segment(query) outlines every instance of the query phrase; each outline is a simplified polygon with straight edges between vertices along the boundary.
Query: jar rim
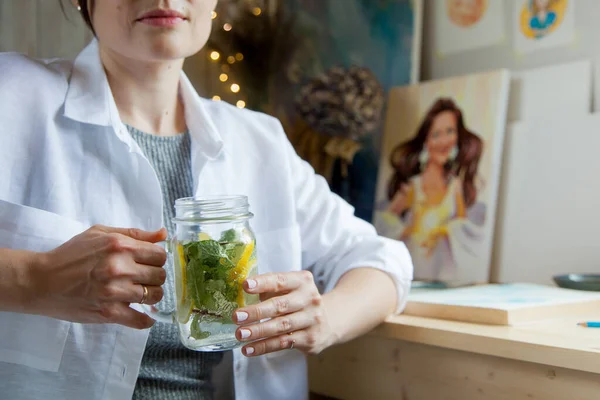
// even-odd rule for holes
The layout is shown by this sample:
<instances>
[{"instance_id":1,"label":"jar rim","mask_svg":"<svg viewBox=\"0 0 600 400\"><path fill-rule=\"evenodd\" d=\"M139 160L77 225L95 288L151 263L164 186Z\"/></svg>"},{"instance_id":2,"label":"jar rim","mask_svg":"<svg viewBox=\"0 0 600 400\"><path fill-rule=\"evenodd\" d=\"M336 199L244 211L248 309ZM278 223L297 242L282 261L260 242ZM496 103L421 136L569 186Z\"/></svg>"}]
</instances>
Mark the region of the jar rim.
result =
<instances>
[{"instance_id":1,"label":"jar rim","mask_svg":"<svg viewBox=\"0 0 600 400\"><path fill-rule=\"evenodd\" d=\"M252 218L253 214L249 210L248 196L243 195L207 195L209 196L180 198L175 201L176 216L172 220L179 223L194 222L201 222L205 223L210 222L214 223L239 220L244 220Z\"/></svg>"},{"instance_id":2,"label":"jar rim","mask_svg":"<svg viewBox=\"0 0 600 400\"><path fill-rule=\"evenodd\" d=\"M232 205L243 206L243 205L248 206L248 197L245 195L206 195L208 196L196 197L186 197L175 200L175 208L179 207L194 206L199 207L208 206L212 206L224 203L232 203Z\"/></svg>"}]
</instances>

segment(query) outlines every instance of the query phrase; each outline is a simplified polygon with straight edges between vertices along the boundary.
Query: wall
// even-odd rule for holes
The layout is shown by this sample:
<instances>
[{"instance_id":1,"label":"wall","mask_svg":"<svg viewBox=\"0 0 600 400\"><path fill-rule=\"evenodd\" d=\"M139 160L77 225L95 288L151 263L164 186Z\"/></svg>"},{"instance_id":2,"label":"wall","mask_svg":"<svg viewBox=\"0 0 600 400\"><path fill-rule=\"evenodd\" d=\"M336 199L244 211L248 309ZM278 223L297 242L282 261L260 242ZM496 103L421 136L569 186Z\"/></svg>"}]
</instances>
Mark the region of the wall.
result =
<instances>
[{"instance_id":1,"label":"wall","mask_svg":"<svg viewBox=\"0 0 600 400\"><path fill-rule=\"evenodd\" d=\"M600 130L600 114L586 115L584 108L587 99L581 96L590 85L582 75L576 74L567 75L553 86L547 70L528 74L529 94L519 99L520 107L526 99L538 98L539 105L530 99L527 105L529 117L515 118L523 121L516 124L509 123L505 143L505 160L500 197L491 278L494 282L521 281L549 284L553 275L561 273L600 273L600 249L593 233L587 231L590 215L595 215L600 194L596 186L588 184L596 181L598 168L594 152L597 147L597 134ZM569 0L575 5L576 41L570 45L518 56L513 47L513 14L516 6L523 4L523 0L488 0L505 2L505 9L502 17L507 35L504 42L496 46L440 57L436 47L435 2L444 0L425 0L422 58L422 80L431 80L501 68L517 71L562 64L577 60L591 60L594 77L592 111L600 111L600 46L596 43L600 35L600 0ZM573 151L564 151L564 132L569 132L568 143L577 143ZM561 98L551 99L545 90ZM563 182L557 192L555 182ZM556 163L556 157L560 157L561 163ZM569 100L574 95L577 101Z\"/></svg>"},{"instance_id":2,"label":"wall","mask_svg":"<svg viewBox=\"0 0 600 400\"><path fill-rule=\"evenodd\" d=\"M575 14L577 29L577 38L575 44L546 51L541 51L520 56L515 53L512 45L513 15L515 4L522 4L522 0L488 0L505 2L505 15L501 16L504 20L507 34L504 43L491 47L440 57L436 51L435 34L436 36L434 1L446 1L444 0L425 0L424 25L422 55L422 80L426 80L442 78L498 68L506 68L517 70L544 66L582 59L590 59L594 64L594 75L600 78L600 46L597 41L600 37L600 0L570 0L575 2ZM600 79L596 79L594 90L595 95L594 110L600 112Z\"/></svg>"},{"instance_id":3,"label":"wall","mask_svg":"<svg viewBox=\"0 0 600 400\"><path fill-rule=\"evenodd\" d=\"M73 58L85 45L92 37L74 8L69 6L69 2L65 1L66 17L61 9L58 0L0 0L0 51L15 51L24 53L37 58Z\"/></svg>"}]
</instances>

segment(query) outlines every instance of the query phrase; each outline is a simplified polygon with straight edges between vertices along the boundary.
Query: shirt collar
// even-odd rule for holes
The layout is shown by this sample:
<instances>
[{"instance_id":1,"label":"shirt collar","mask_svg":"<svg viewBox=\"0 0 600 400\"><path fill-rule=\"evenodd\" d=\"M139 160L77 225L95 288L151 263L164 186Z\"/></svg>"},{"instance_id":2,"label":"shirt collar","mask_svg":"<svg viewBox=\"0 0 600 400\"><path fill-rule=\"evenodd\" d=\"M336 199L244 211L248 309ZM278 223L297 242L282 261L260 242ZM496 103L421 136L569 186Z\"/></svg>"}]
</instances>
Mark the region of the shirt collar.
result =
<instances>
[{"instance_id":1,"label":"shirt collar","mask_svg":"<svg viewBox=\"0 0 600 400\"><path fill-rule=\"evenodd\" d=\"M68 118L84 123L108 127L112 126L115 132L122 140L130 141L122 136L126 134L126 130L120 118L100 57L97 39L93 39L90 43L75 59L64 106L64 115ZM191 136L199 145L200 151L211 160L217 158L223 149L223 141L206 107L207 100L200 97L183 71L182 70L179 90L184 104L186 121Z\"/></svg>"}]
</instances>

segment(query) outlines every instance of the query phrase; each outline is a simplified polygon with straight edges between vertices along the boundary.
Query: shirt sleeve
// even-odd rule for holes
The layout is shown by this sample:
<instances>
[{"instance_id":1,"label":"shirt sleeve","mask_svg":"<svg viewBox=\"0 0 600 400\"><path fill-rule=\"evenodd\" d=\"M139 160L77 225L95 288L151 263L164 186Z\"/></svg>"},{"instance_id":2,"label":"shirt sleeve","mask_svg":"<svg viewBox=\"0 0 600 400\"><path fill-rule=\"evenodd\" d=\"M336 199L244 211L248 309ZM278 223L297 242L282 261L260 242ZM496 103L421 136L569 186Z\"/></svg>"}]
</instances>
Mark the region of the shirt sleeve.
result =
<instances>
[{"instance_id":1,"label":"shirt sleeve","mask_svg":"<svg viewBox=\"0 0 600 400\"><path fill-rule=\"evenodd\" d=\"M283 146L288 163L295 201L296 220L300 228L303 269L309 270L314 274L317 285L322 292L327 292L334 288L340 278L351 269L367 267L385 271L394 280L398 297L396 313L400 313L405 307L413 275L412 260L404 243L379 236L372 225L354 215L354 208L330 190L328 183L322 176L316 174L310 165L299 157L290 142L285 137Z\"/></svg>"}]
</instances>

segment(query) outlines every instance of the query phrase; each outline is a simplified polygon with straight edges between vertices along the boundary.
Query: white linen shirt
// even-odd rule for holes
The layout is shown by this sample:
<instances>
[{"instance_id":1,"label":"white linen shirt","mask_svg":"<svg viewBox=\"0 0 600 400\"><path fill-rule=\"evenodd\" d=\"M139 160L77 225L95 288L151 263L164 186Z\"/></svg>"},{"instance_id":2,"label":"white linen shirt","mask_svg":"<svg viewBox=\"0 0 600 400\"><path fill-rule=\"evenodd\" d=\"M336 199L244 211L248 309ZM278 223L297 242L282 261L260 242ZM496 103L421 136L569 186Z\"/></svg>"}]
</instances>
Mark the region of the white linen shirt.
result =
<instances>
[{"instance_id":1,"label":"white linen shirt","mask_svg":"<svg viewBox=\"0 0 600 400\"><path fill-rule=\"evenodd\" d=\"M0 247L41 251L51 250L95 224L155 230L163 226L161 189L155 172L121 121L99 56L98 45L94 39L74 62L59 60L47 61L33 60L15 53L0 54ZM195 196L222 194L247 194L255 218L250 222L260 243L258 256L260 272L311 269L322 292L330 291L345 272L356 267L373 267L387 272L395 281L398 293L398 313L404 308L412 276L412 262L403 243L378 237L372 225L354 217L352 207L330 192L327 183L296 155L277 120L263 114L200 98L182 72L179 92L184 102L186 120L192 139L192 164ZM79 324L40 316L0 312L0 398L20 400L131 399L149 330L136 330L114 324ZM299 400L308 398L306 362L303 353L293 350L248 359L235 349L233 356L236 399L246 400Z\"/></svg>"}]
</instances>

